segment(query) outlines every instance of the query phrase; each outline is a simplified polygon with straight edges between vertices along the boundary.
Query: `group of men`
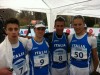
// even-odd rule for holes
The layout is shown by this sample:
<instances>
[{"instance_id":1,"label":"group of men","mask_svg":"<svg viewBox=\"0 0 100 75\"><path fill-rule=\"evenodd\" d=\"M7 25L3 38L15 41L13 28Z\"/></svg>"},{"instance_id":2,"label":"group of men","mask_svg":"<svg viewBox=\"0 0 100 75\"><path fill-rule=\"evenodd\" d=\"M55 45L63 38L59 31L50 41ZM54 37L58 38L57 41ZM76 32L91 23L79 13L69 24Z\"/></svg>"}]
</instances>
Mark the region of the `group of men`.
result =
<instances>
[{"instance_id":1,"label":"group of men","mask_svg":"<svg viewBox=\"0 0 100 75\"><path fill-rule=\"evenodd\" d=\"M97 52L97 44L96 37L89 35L84 28L85 26L85 22L83 17L79 15L78 15L74 17L72 21L72 25L75 31L75 34L71 34L71 35L68 34L63 32L65 25L65 21L63 17L58 17L55 21L55 26L54 24L55 31L51 33L45 33L45 29L46 29L45 25L41 24L36 24L34 27L35 36L30 39L19 37L19 22L17 19L13 18L8 19L5 23L5 31L7 35L5 39L0 45L0 75L90 75L91 73L96 71L97 67L99 62ZM93 66L91 66L92 62L93 60ZM92 67L94 68L91 68Z\"/></svg>"}]
</instances>

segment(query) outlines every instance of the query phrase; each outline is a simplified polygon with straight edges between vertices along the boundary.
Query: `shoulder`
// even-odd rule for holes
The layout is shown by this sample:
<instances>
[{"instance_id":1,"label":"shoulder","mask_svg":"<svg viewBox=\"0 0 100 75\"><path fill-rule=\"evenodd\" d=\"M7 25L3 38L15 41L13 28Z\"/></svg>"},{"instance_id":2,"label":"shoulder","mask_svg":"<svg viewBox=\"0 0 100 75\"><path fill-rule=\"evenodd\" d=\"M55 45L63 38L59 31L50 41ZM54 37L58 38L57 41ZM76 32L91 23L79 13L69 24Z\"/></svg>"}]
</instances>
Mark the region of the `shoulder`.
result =
<instances>
[{"instance_id":1,"label":"shoulder","mask_svg":"<svg viewBox=\"0 0 100 75\"><path fill-rule=\"evenodd\" d=\"M32 42L32 38L30 39L28 39L27 46L26 45L27 50L31 51L29 50L31 50L33 46Z\"/></svg>"},{"instance_id":2,"label":"shoulder","mask_svg":"<svg viewBox=\"0 0 100 75\"><path fill-rule=\"evenodd\" d=\"M23 37L20 37L18 38L19 40L24 46L25 47L28 41L28 39Z\"/></svg>"},{"instance_id":3,"label":"shoulder","mask_svg":"<svg viewBox=\"0 0 100 75\"><path fill-rule=\"evenodd\" d=\"M32 46L32 38L30 39L28 39L27 44L28 46Z\"/></svg>"},{"instance_id":4,"label":"shoulder","mask_svg":"<svg viewBox=\"0 0 100 75\"><path fill-rule=\"evenodd\" d=\"M45 32L44 37L47 38L53 35L53 32L49 32L51 33L46 33Z\"/></svg>"},{"instance_id":5,"label":"shoulder","mask_svg":"<svg viewBox=\"0 0 100 75\"><path fill-rule=\"evenodd\" d=\"M69 36L68 34L68 39L69 43L70 43L74 34L70 34Z\"/></svg>"},{"instance_id":6,"label":"shoulder","mask_svg":"<svg viewBox=\"0 0 100 75\"><path fill-rule=\"evenodd\" d=\"M19 40L22 41L28 41L28 39L23 37L19 37Z\"/></svg>"},{"instance_id":7,"label":"shoulder","mask_svg":"<svg viewBox=\"0 0 100 75\"><path fill-rule=\"evenodd\" d=\"M66 38L68 39L69 34L67 33L65 33Z\"/></svg>"},{"instance_id":8,"label":"shoulder","mask_svg":"<svg viewBox=\"0 0 100 75\"><path fill-rule=\"evenodd\" d=\"M90 41L94 41L92 40L96 41L97 40L95 36L88 36L88 38Z\"/></svg>"},{"instance_id":9,"label":"shoulder","mask_svg":"<svg viewBox=\"0 0 100 75\"><path fill-rule=\"evenodd\" d=\"M69 36L68 34L68 38L73 37L74 34L70 34Z\"/></svg>"},{"instance_id":10,"label":"shoulder","mask_svg":"<svg viewBox=\"0 0 100 75\"><path fill-rule=\"evenodd\" d=\"M2 55L6 53L5 49L6 51L6 43L5 45L4 40L1 44L0 42L0 57L2 57Z\"/></svg>"},{"instance_id":11,"label":"shoulder","mask_svg":"<svg viewBox=\"0 0 100 75\"><path fill-rule=\"evenodd\" d=\"M44 37L46 40L46 41L50 43L52 41L53 33L53 32L49 33L46 33L44 36Z\"/></svg>"},{"instance_id":12,"label":"shoulder","mask_svg":"<svg viewBox=\"0 0 100 75\"><path fill-rule=\"evenodd\" d=\"M0 42L0 49L3 49L1 48L6 47L6 43L7 43L5 39L1 44Z\"/></svg>"},{"instance_id":13,"label":"shoulder","mask_svg":"<svg viewBox=\"0 0 100 75\"><path fill-rule=\"evenodd\" d=\"M27 43L31 43L32 45L32 38L30 39L28 39Z\"/></svg>"},{"instance_id":14,"label":"shoulder","mask_svg":"<svg viewBox=\"0 0 100 75\"><path fill-rule=\"evenodd\" d=\"M46 45L49 47L49 45L47 41L45 40Z\"/></svg>"},{"instance_id":15,"label":"shoulder","mask_svg":"<svg viewBox=\"0 0 100 75\"><path fill-rule=\"evenodd\" d=\"M97 40L95 36L88 36L88 43L93 47L91 48L96 48L97 46Z\"/></svg>"}]
</instances>

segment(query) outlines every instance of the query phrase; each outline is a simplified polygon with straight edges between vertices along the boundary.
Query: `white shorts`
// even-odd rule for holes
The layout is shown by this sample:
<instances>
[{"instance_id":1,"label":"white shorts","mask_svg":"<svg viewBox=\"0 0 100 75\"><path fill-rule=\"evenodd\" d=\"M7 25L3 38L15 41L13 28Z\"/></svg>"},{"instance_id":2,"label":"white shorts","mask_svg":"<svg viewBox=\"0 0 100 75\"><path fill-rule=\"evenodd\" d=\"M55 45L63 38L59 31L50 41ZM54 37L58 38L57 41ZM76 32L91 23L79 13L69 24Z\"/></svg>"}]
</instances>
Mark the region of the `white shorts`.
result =
<instances>
[{"instance_id":1,"label":"white shorts","mask_svg":"<svg viewBox=\"0 0 100 75\"><path fill-rule=\"evenodd\" d=\"M68 70L67 67L59 69L55 68L51 68L51 75L67 75Z\"/></svg>"},{"instance_id":2,"label":"white shorts","mask_svg":"<svg viewBox=\"0 0 100 75\"><path fill-rule=\"evenodd\" d=\"M86 68L80 68L73 65L70 65L70 75L89 75L89 71L90 72L88 67Z\"/></svg>"}]
</instances>

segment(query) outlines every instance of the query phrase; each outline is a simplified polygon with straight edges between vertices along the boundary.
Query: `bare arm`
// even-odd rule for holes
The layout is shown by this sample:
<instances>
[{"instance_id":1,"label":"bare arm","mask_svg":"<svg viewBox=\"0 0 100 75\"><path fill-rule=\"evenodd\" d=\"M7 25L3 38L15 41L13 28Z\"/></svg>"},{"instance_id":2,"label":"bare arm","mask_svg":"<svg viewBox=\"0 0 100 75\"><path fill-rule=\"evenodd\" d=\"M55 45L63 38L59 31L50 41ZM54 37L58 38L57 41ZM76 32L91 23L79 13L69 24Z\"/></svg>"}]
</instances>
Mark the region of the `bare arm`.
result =
<instances>
[{"instance_id":1,"label":"bare arm","mask_svg":"<svg viewBox=\"0 0 100 75\"><path fill-rule=\"evenodd\" d=\"M92 55L93 61L94 71L96 71L97 67L99 62L97 52L97 48L93 48L95 49L92 49Z\"/></svg>"},{"instance_id":2,"label":"bare arm","mask_svg":"<svg viewBox=\"0 0 100 75\"><path fill-rule=\"evenodd\" d=\"M12 75L12 71L10 70L8 69L10 68L1 68L0 71L0 75Z\"/></svg>"}]
</instances>

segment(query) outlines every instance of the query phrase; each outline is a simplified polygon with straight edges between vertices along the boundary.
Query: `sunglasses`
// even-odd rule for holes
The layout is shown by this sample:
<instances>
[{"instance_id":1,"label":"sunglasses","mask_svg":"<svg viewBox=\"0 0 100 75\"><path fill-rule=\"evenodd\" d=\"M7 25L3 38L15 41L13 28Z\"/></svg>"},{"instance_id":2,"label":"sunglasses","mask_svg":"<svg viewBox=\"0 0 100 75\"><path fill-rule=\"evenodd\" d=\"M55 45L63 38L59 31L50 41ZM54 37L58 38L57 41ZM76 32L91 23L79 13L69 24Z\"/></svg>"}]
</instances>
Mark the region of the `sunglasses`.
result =
<instances>
[{"instance_id":1,"label":"sunglasses","mask_svg":"<svg viewBox=\"0 0 100 75\"><path fill-rule=\"evenodd\" d=\"M44 31L46 28L42 27L41 27L35 29L40 30Z\"/></svg>"}]
</instances>

